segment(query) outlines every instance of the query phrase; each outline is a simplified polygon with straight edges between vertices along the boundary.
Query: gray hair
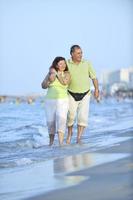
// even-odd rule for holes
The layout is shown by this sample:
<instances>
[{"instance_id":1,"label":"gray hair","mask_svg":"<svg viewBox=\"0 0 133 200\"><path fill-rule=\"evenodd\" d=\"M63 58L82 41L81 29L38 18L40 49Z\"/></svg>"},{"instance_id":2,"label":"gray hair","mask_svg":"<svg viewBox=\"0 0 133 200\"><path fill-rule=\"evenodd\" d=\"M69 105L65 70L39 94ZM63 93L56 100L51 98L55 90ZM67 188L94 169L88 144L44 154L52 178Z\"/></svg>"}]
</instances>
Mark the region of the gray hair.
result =
<instances>
[{"instance_id":1,"label":"gray hair","mask_svg":"<svg viewBox=\"0 0 133 200\"><path fill-rule=\"evenodd\" d=\"M78 45L73 45L72 47L71 45L70 51L70 55L72 55L72 54L75 50L76 49L80 49L82 48Z\"/></svg>"}]
</instances>

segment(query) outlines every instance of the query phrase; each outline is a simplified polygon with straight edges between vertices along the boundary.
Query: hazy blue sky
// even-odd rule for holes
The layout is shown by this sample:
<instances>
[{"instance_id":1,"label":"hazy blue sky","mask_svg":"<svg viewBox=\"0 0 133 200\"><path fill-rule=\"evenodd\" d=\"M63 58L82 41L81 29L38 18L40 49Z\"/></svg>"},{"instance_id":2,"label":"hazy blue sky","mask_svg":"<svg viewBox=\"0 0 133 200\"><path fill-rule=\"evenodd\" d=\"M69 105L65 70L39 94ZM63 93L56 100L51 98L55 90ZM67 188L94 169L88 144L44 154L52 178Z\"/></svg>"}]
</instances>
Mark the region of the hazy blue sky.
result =
<instances>
[{"instance_id":1,"label":"hazy blue sky","mask_svg":"<svg viewBox=\"0 0 133 200\"><path fill-rule=\"evenodd\" d=\"M0 0L0 94L26 94L34 92L39 93L43 92L40 85L44 76L45 76L51 63L56 56L63 56L69 59L69 50L71 45L76 44L81 45L84 53L84 57L92 62L99 77L100 72L106 69L111 70L118 69L122 67L126 67L133 66L133 54L132 56L133 48L133 0L77 0Z\"/></svg>"}]
</instances>

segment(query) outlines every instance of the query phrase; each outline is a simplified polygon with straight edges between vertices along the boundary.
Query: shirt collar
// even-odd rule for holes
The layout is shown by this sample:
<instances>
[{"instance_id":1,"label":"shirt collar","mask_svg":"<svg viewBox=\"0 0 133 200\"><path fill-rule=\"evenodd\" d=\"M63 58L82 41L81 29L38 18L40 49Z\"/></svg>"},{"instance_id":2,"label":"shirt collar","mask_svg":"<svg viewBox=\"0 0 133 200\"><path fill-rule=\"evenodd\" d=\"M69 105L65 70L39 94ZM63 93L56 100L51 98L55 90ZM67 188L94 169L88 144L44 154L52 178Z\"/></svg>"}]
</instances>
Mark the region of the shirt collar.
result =
<instances>
[{"instance_id":1,"label":"shirt collar","mask_svg":"<svg viewBox=\"0 0 133 200\"><path fill-rule=\"evenodd\" d=\"M75 64L72 59L69 59L68 62L74 64ZM83 58L79 64L84 62Z\"/></svg>"}]
</instances>

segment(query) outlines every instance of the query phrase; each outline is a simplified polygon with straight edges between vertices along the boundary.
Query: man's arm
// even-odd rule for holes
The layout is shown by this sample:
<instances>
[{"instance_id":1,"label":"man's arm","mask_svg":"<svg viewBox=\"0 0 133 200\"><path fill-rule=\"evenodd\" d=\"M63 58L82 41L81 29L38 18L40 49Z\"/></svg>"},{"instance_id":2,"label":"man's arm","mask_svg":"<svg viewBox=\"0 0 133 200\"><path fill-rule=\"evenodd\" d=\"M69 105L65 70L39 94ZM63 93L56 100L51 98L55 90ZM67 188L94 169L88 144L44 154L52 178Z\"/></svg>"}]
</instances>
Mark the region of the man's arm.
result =
<instances>
[{"instance_id":1,"label":"man's arm","mask_svg":"<svg viewBox=\"0 0 133 200\"><path fill-rule=\"evenodd\" d=\"M94 91L94 95L97 100L99 96L99 87L98 80L96 79L92 79L93 84L95 89Z\"/></svg>"}]
</instances>

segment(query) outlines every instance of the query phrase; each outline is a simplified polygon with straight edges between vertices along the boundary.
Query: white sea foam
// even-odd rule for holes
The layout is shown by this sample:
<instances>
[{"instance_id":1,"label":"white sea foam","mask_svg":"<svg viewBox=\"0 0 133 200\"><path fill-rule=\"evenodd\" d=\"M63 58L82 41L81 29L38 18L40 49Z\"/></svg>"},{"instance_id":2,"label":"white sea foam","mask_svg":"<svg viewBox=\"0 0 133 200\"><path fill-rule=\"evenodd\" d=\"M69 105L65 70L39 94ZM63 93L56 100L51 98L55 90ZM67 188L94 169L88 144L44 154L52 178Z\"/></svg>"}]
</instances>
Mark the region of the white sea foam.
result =
<instances>
[{"instance_id":1,"label":"white sea foam","mask_svg":"<svg viewBox=\"0 0 133 200\"><path fill-rule=\"evenodd\" d=\"M36 149L37 148L48 144L48 133L46 128L41 126L39 126L35 128L39 129L38 130L39 136L38 134L34 134L33 137L34 140L33 145Z\"/></svg>"},{"instance_id":2,"label":"white sea foam","mask_svg":"<svg viewBox=\"0 0 133 200\"><path fill-rule=\"evenodd\" d=\"M18 166L20 166L30 164L32 163L32 160L28 158L23 158L16 160L17 167Z\"/></svg>"}]
</instances>

